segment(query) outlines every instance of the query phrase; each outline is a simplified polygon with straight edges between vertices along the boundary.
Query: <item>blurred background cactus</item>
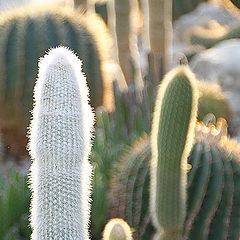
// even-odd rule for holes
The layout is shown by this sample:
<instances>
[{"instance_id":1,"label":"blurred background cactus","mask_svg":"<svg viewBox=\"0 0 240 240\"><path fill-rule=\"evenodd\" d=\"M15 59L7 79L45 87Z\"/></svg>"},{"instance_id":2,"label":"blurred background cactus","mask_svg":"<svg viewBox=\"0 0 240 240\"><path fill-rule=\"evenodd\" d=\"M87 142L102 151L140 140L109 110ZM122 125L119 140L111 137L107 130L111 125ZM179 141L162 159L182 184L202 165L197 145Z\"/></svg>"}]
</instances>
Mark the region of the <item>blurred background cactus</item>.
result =
<instances>
[{"instance_id":1,"label":"blurred background cactus","mask_svg":"<svg viewBox=\"0 0 240 240\"><path fill-rule=\"evenodd\" d=\"M16 156L26 155L25 149L26 141L26 127L29 123L30 115L30 111L32 104L32 93L35 80L37 73L37 66L38 58L42 56L47 49L55 47L59 45L63 45L72 49L83 58L83 69L87 76L91 97L91 104L95 107L103 105L108 109L112 109L113 105L113 99L112 76L108 69L111 63L111 57L110 53L111 43L111 38L105 25L100 18L94 15L85 15L74 11L67 7L42 7L31 8L14 10L1 15L0 28L0 46L1 58L0 71L1 93L1 116L0 127L3 134L3 142L10 147L9 152Z\"/></svg>"},{"instance_id":2,"label":"blurred background cactus","mask_svg":"<svg viewBox=\"0 0 240 240\"><path fill-rule=\"evenodd\" d=\"M211 124L198 123L195 129L195 142L188 160L188 164L180 170L184 172L188 170L188 176L186 185L187 191L187 199L180 198L176 201L168 201L155 213L159 213L161 217L165 216L162 221L170 219L162 229L169 229L165 226L170 226L170 230L165 230L160 233L169 232L169 239L204 239L226 239L239 239L240 219L239 212L235 210L238 205L238 191L233 191L238 183L233 180L238 181L240 165L239 164L239 145L236 141L228 139L227 132L227 125L225 119L219 119L215 126ZM138 230L134 232L135 239L151 239L155 231L151 222L148 202L150 198L149 192L150 182L150 172L149 167L151 156L150 139L146 136L136 141L132 146L126 150L126 154L116 163L111 184L110 196L111 204L110 217L121 217L133 227ZM186 206L186 219L184 215L181 222L179 222L178 211L173 211L171 216L172 209L180 206L175 203L182 199L182 204ZM163 192L166 184L160 188L160 193L164 196L158 200L164 202L162 199L172 192L176 195L177 191L170 191L169 188L175 187L173 185ZM164 181L172 180L171 175L164 175ZM171 202L175 205L170 207L166 217L164 213ZM182 127L182 122L180 121L179 129L174 132L177 133ZM161 146L165 147L166 141L161 141ZM166 112L172 118L173 111ZM180 145L180 141L174 144L174 148ZM176 176L176 165L172 170ZM167 129L169 121L162 128ZM180 136L173 134L174 139ZM168 164L165 164L161 167L164 169ZM157 131L155 126L151 131ZM174 225L176 220L180 225ZM175 87L175 91L180 90ZM182 189L181 194L185 193ZM198 231L201 227L201 233ZM179 184L184 182L178 181ZM168 130L166 134L170 134Z\"/></svg>"}]
</instances>

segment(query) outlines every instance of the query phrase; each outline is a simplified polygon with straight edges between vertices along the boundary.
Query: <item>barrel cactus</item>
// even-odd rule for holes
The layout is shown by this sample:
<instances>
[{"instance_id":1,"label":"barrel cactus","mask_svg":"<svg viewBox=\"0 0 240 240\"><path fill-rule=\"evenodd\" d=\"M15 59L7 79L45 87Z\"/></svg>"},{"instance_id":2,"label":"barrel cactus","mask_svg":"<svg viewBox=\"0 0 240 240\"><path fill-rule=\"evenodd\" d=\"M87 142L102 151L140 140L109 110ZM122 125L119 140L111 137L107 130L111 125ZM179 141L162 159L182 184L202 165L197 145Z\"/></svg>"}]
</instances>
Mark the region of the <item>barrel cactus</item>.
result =
<instances>
[{"instance_id":1,"label":"barrel cactus","mask_svg":"<svg viewBox=\"0 0 240 240\"><path fill-rule=\"evenodd\" d=\"M89 239L88 227L90 207L89 203L90 197L90 187L92 167L88 161L88 157L91 147L91 135L93 123L93 115L92 110L88 102L88 90L85 77L81 71L81 61L69 50L61 47L50 51L39 63L39 70L38 79L36 83L34 94L35 103L33 111L33 119L31 123L29 151L33 161L31 168L30 178L32 194L31 211L31 225L33 230L32 237L33 240L47 239L74 239L85 240Z\"/></svg>"},{"instance_id":2,"label":"barrel cactus","mask_svg":"<svg viewBox=\"0 0 240 240\"><path fill-rule=\"evenodd\" d=\"M157 177L164 177L163 181L170 181L178 176L187 177L185 181L172 182L166 190L164 185L161 189L159 184L155 186L163 192L155 196L159 198L159 211L164 218L160 219L161 227L160 233L163 239L187 239L192 240L199 239L238 239L240 228L240 210L239 212L240 196L239 186L240 170L239 159L240 147L238 143L228 138L227 133L227 125L225 119L219 119L215 125L210 124L206 125L201 122L197 123L195 127L195 134L193 147L186 163L179 168L180 160L172 167L173 177L171 177L171 171L167 176L163 173ZM126 221L135 229L134 235L136 239L151 239L155 236L156 215L152 225L149 207L149 199L153 197L152 192L154 187L150 185L150 169L149 167L152 156L152 152L151 145L156 144L153 140L150 145L150 138L146 135L133 144L127 151L125 155L116 163L111 184L110 197L111 204L110 217L118 217L122 218ZM176 118L173 113L186 106L182 102L178 101L178 105L172 112L166 107L166 114L179 124L175 130L170 128L171 120L165 122L165 129L170 129L169 139L172 139L172 143L165 140L161 142L163 148L174 143L174 145L169 151L172 155L176 153L176 149L186 143L180 141L179 132L183 132L184 124L181 120L181 110ZM172 161L169 160L170 163L159 166L163 169L167 168ZM176 95L181 88L175 87ZM162 123L165 118L160 117L159 121ZM182 111L185 115L189 116L183 109ZM163 154L160 147L159 153ZM163 200L168 196L168 201ZM159 235L154 237L159 240ZM179 186L182 192L179 194ZM169 208L173 203L174 207ZM165 134L161 134L162 139ZM156 122L156 113L154 119ZM164 235L167 231L169 234ZM161 98L165 99L165 95ZM173 104L175 100L172 99Z\"/></svg>"},{"instance_id":3,"label":"barrel cactus","mask_svg":"<svg viewBox=\"0 0 240 240\"><path fill-rule=\"evenodd\" d=\"M5 144L10 146L13 154L18 155L26 154L25 149L26 141L24 141L26 133L26 127L29 121L30 115L29 113L32 105L32 92L37 72L37 66L38 58L42 56L47 49L61 45L69 47L82 57L83 63L83 69L86 75L92 97L91 104L95 107L103 104L109 109L113 107L112 81L112 77L109 71L111 39L104 23L99 17L89 14L82 14L67 7L56 6L36 7L32 6L28 8L18 9L7 12L1 14L0 19L0 78L1 94L0 103L1 107L0 116L0 128L4 135L3 140Z\"/></svg>"}]
</instances>

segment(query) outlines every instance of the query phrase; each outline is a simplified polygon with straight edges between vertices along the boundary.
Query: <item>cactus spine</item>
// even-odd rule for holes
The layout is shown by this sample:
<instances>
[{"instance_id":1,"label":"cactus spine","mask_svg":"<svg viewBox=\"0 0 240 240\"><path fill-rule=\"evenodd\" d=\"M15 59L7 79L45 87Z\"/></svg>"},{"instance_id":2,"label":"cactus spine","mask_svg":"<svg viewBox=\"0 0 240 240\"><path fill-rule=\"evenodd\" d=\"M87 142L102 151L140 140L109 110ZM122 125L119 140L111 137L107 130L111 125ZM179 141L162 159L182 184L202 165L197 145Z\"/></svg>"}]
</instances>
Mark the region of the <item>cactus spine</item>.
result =
<instances>
[{"instance_id":1,"label":"cactus spine","mask_svg":"<svg viewBox=\"0 0 240 240\"><path fill-rule=\"evenodd\" d=\"M115 218L116 219L111 219L107 224L104 229L103 236L103 240L132 240L132 235L131 230L129 226L125 221L121 219Z\"/></svg>"},{"instance_id":2,"label":"cactus spine","mask_svg":"<svg viewBox=\"0 0 240 240\"><path fill-rule=\"evenodd\" d=\"M32 92L37 72L37 61L39 57L43 56L47 49L61 45L69 47L75 51L83 60L83 69L86 74L92 98L90 103L95 107L103 105L108 109L113 108L113 93L112 76L108 69L111 62L110 50L111 46L111 39L108 31L102 20L93 14L82 14L67 7L53 6L32 7L14 10L1 14L0 19L0 97L1 110L0 108L0 129L4 133L3 142L10 145L13 150L17 149L13 154L20 156L26 154L25 149L26 142L24 141L26 133L26 128L29 123L30 114L29 114L32 104Z\"/></svg>"},{"instance_id":3,"label":"cactus spine","mask_svg":"<svg viewBox=\"0 0 240 240\"><path fill-rule=\"evenodd\" d=\"M93 114L90 106L88 102L88 90L85 77L81 71L81 62L72 52L65 48L61 47L50 51L39 63L39 73L35 88L34 96L35 104L33 111L33 119L31 125L29 150L33 160L30 177L32 194L31 213L31 225L33 230L32 237L33 240L47 239L74 239L85 240L89 239L88 227L89 215L89 199L92 167L88 161L88 157L91 147L91 133L93 122Z\"/></svg>"},{"instance_id":4,"label":"cactus spine","mask_svg":"<svg viewBox=\"0 0 240 240\"><path fill-rule=\"evenodd\" d=\"M161 236L155 239L177 239L181 239L186 213L186 200L187 178L187 158L191 150L193 138L194 128L196 120L198 95L195 79L193 75L188 68L180 67L168 73L162 83L159 90L155 106L155 111L153 117L151 140L152 155L151 166L150 209L154 225Z\"/></svg>"}]
</instances>

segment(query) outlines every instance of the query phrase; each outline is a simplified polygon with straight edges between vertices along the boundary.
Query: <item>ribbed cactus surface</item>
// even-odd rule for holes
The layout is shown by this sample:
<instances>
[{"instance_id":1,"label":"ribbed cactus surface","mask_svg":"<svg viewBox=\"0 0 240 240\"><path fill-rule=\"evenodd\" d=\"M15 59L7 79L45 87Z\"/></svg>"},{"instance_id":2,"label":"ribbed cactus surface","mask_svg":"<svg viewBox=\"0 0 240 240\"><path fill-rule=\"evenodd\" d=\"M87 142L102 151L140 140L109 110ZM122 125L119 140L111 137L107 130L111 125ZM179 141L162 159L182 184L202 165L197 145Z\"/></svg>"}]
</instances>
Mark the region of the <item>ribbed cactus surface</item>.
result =
<instances>
[{"instance_id":1,"label":"ribbed cactus surface","mask_svg":"<svg viewBox=\"0 0 240 240\"><path fill-rule=\"evenodd\" d=\"M229 124L232 119L232 112L229 104L221 89L220 85L216 83L212 83L204 81L198 81L197 83L199 92L198 113L198 119L199 121L203 121L204 117L209 113L213 113L216 118L222 118L226 119Z\"/></svg>"},{"instance_id":2,"label":"ribbed cactus surface","mask_svg":"<svg viewBox=\"0 0 240 240\"><path fill-rule=\"evenodd\" d=\"M184 67L179 67L168 73L160 86L156 100L152 123L151 138L152 157L151 164L150 208L154 225L161 236L159 239L181 239L186 212L187 165L187 158L192 148L194 128L196 120L198 99L198 92L195 78L189 69Z\"/></svg>"},{"instance_id":3,"label":"ribbed cactus surface","mask_svg":"<svg viewBox=\"0 0 240 240\"><path fill-rule=\"evenodd\" d=\"M61 47L50 51L39 63L39 72L34 94L35 103L33 111L33 118L30 131L30 142L29 147L31 156L33 160L30 177L32 194L31 211L31 225L33 230L32 237L33 240L51 239L74 239L85 240L89 239L88 227L89 213L90 187L92 168L88 161L88 157L91 147L91 133L93 122L93 114L88 101L88 90L85 77L81 70L81 61L69 50Z\"/></svg>"},{"instance_id":4,"label":"ribbed cactus surface","mask_svg":"<svg viewBox=\"0 0 240 240\"><path fill-rule=\"evenodd\" d=\"M184 230L182 238L190 240L201 239L224 239L235 240L239 239L240 223L240 213L239 209L240 199L239 193L240 173L239 157L240 147L238 143L233 140L228 139L227 135L226 124L224 120L218 120L216 126L211 125L206 126L202 123L198 123L196 127L195 142L188 160L191 167L188 172L187 185L187 201L186 216L184 224ZM136 239L152 239L155 231L151 223L150 215L148 210L149 194L149 180L150 176L149 167L151 157L150 138L146 136L135 142L131 148L129 148L124 156L115 166L110 195L112 207L110 217L120 217L127 221L135 230L134 235Z\"/></svg>"},{"instance_id":5,"label":"ribbed cactus surface","mask_svg":"<svg viewBox=\"0 0 240 240\"><path fill-rule=\"evenodd\" d=\"M4 134L3 140L14 150L16 146L16 154L22 153L25 148L24 136L26 135L26 126L29 120L29 114L32 104L32 93L35 80L37 73L37 66L38 58L43 56L47 49L61 45L69 47L82 57L83 63L83 69L86 75L92 97L91 104L96 107L103 104L106 108L111 108L112 104L112 77L109 71L111 39L107 29L103 21L94 15L86 14L82 14L67 7L54 6L46 7L35 7L19 9L1 14L0 19L0 97L1 111L0 126Z\"/></svg>"}]
</instances>

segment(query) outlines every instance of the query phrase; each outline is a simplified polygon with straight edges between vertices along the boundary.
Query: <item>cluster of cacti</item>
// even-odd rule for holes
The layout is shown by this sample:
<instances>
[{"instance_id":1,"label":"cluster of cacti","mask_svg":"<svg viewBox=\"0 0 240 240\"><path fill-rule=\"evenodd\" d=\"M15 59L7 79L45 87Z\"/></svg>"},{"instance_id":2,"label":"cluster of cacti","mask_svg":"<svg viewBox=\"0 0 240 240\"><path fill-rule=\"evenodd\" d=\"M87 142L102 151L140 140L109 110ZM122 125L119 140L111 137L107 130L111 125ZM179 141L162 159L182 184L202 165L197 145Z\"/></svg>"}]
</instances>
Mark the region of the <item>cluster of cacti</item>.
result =
<instances>
[{"instance_id":1,"label":"cluster of cacti","mask_svg":"<svg viewBox=\"0 0 240 240\"><path fill-rule=\"evenodd\" d=\"M142 102L137 102L137 90L134 88L130 88L128 92L121 92L116 85L114 89L115 101L115 111L110 113L106 112L103 108L96 109L96 128L94 142L91 159L96 166L94 169L92 202L91 221L91 233L96 239L100 238L104 224L107 220L107 215L105 214L109 208L109 202L107 198L109 187L109 181L111 177L113 165L117 160L126 146L130 145L133 140L140 136L145 132L149 133L151 125L151 117L154 94L151 90L152 88L146 83L143 93Z\"/></svg>"},{"instance_id":2,"label":"cluster of cacti","mask_svg":"<svg viewBox=\"0 0 240 240\"><path fill-rule=\"evenodd\" d=\"M219 37L214 37L214 34L211 33L211 31L207 31L209 32L208 36L205 31L197 31L193 29L192 34L191 36L190 34L190 40L192 44L197 44L202 45L207 48L210 48L216 44L222 41L232 39L236 39L240 38L240 24L238 23L229 29L226 33Z\"/></svg>"},{"instance_id":3,"label":"cluster of cacti","mask_svg":"<svg viewBox=\"0 0 240 240\"><path fill-rule=\"evenodd\" d=\"M0 76L1 96L0 100L1 110L0 128L4 135L2 140L18 155L25 153L25 143L26 127L29 121L29 113L32 103L32 92L37 72L37 66L38 58L42 56L47 49L61 45L69 47L82 56L83 61L83 69L86 74L92 97L91 104L96 107L103 104L108 108L112 108L113 104L112 81L112 77L109 71L111 40L107 29L102 20L94 15L86 14L84 15L67 7L47 6L49 7L32 7L14 10L2 14L0 18Z\"/></svg>"},{"instance_id":4,"label":"cluster of cacti","mask_svg":"<svg viewBox=\"0 0 240 240\"><path fill-rule=\"evenodd\" d=\"M198 113L198 119L199 121L203 121L205 116L210 113L212 113L216 118L217 119L221 117L222 118L226 119L228 123L230 123L232 119L232 112L228 102L222 91L220 86L216 83L212 83L204 81L198 81L197 83L199 92Z\"/></svg>"},{"instance_id":5,"label":"cluster of cacti","mask_svg":"<svg viewBox=\"0 0 240 240\"><path fill-rule=\"evenodd\" d=\"M39 73L34 92L34 97L35 103L33 111L33 119L31 123L29 149L33 162L31 168L30 178L32 194L31 211L32 240L49 239L78 239L85 240L89 239L88 224L89 226L90 198L90 187L92 168L88 160L91 147L91 135L93 123L93 115L92 110L89 104L87 83L85 77L81 71L81 62L72 52L65 48L61 47L50 51L39 63Z\"/></svg>"},{"instance_id":6,"label":"cluster of cacti","mask_svg":"<svg viewBox=\"0 0 240 240\"><path fill-rule=\"evenodd\" d=\"M227 128L225 120L219 120L215 126L211 124L207 126L202 123L196 124L194 145L188 158L186 150L190 151L191 145L192 131L195 123L190 121L196 109L196 99L190 99L197 86L192 89L190 83L194 82L188 79L193 77L186 73L185 78L180 75L166 77L172 77L169 83L164 83L159 93L160 98L155 102L158 106L153 119L154 124L151 145L148 135L138 141L131 147L120 161L116 163L110 192L111 206L110 217L120 217L127 221L137 231L133 233L137 239L151 239L155 232L154 227L160 230L161 236L155 239L238 239L239 235L240 223L239 199L240 193L238 189L240 174L239 156L240 148L239 144L227 138ZM187 91L189 98L182 94L181 101L175 100L174 96ZM150 171L149 165L154 151L153 158L156 162L151 162L151 167L154 167L154 163L159 165ZM151 213L149 211L149 202L151 198ZM153 217L153 225L150 221ZM188 123L191 127L188 130ZM185 81L185 86L181 85ZM171 108L176 104L176 108Z\"/></svg>"}]
</instances>

